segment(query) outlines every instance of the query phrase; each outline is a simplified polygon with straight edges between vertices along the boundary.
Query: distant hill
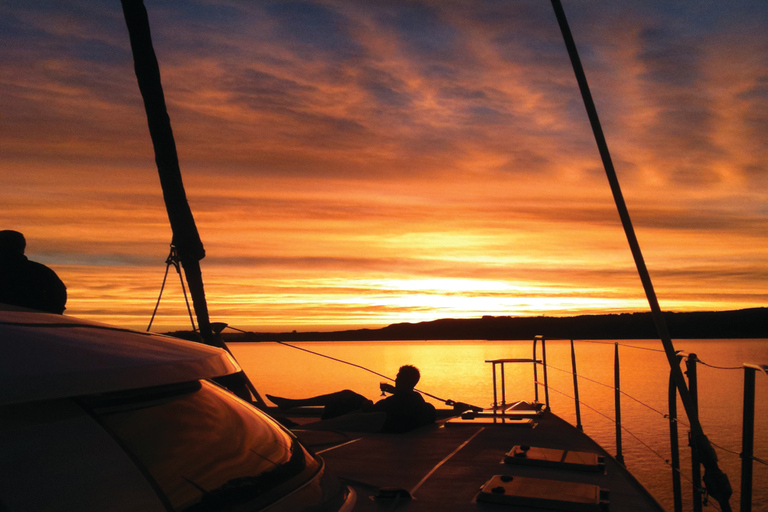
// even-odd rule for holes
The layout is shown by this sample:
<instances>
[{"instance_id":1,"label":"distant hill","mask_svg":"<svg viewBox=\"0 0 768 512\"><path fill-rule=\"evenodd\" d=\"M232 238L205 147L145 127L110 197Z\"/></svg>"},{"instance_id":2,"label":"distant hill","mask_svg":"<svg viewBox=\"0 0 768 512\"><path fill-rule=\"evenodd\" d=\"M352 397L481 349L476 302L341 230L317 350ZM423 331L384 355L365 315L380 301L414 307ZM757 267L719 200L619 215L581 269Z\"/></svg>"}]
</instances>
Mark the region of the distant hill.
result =
<instances>
[{"instance_id":1,"label":"distant hill","mask_svg":"<svg viewBox=\"0 0 768 512\"><path fill-rule=\"evenodd\" d=\"M365 329L325 332L257 333L237 333L225 332L226 342L251 341L330 341L417 340L504 339L519 340L530 339L539 334L551 339L652 339L658 337L651 313L627 313L625 314L587 315L571 317L503 317L486 316L474 319L446 319L417 323L400 323L377 329ZM729 338L768 338L768 308L755 308L742 310L718 312L664 313L672 339Z\"/></svg>"}]
</instances>

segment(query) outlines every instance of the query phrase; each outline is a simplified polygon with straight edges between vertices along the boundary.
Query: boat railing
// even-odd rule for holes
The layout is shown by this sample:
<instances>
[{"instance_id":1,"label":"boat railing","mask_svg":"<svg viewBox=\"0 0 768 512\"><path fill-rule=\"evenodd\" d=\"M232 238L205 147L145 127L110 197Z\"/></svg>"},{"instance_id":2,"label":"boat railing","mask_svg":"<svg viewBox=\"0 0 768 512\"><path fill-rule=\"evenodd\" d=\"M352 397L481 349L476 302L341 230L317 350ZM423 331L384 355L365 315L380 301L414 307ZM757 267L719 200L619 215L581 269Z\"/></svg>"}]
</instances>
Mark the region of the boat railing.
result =
<instances>
[{"instance_id":1,"label":"boat railing","mask_svg":"<svg viewBox=\"0 0 768 512\"><path fill-rule=\"evenodd\" d=\"M649 408L667 418L669 423L671 457L667 462L672 470L672 487L675 512L682 512L682 489L678 429L679 421L677 407L677 389L670 374L668 400L668 413L664 413L623 392L621 386L619 343L614 343L614 382L608 385L578 374L574 339L570 340L571 371L546 364L546 339L542 336L536 336L533 341L533 359L498 359L485 361L493 364L494 410L503 413L507 406L505 389L504 365L511 363L529 363L533 365L534 397L536 403L550 408L549 390L553 390L574 400L576 428L583 431L581 408L584 406L615 423L616 449L615 459L624 465L622 432L628 432L648 448L639 438L622 425L621 410L621 396L628 397ZM752 512L753 462L768 464L754 455L756 378L758 371L768 375L768 366L748 363L738 367L719 367L705 364L693 353L678 351L677 355L679 364L686 363L685 374L688 380L688 387L695 406L693 412L698 416L698 365L703 364L712 368L730 370L744 370L743 410L741 452L723 449L741 457L740 512ZM615 407L613 418L584 403L579 396L579 380L586 380L607 387L613 388ZM707 501L707 492L702 483L701 466L701 448L691 441L691 469L690 478L685 478L690 482L693 496L693 512L700 512ZM548 385L548 368L573 374L573 397ZM544 403L540 404L540 388L544 390ZM497 377L497 366L501 371L500 383ZM539 380L539 372L543 377L543 381ZM540 345L541 357L537 354ZM688 418L689 425L693 419Z\"/></svg>"},{"instance_id":2,"label":"boat railing","mask_svg":"<svg viewBox=\"0 0 768 512\"><path fill-rule=\"evenodd\" d=\"M754 431L755 409L755 376L759 370L768 376L768 365L744 364L744 389L742 433L741 499L740 512L751 512L752 504L753 467L754 455Z\"/></svg>"},{"instance_id":3,"label":"boat railing","mask_svg":"<svg viewBox=\"0 0 768 512\"><path fill-rule=\"evenodd\" d=\"M549 393L546 351L546 346L545 339L541 336L535 336L533 343L533 356L531 359L523 358L507 358L487 360L484 362L492 364L493 400L493 412L503 415L507 412L505 365L510 364L531 363L533 368L534 400L538 405L540 397L539 389L543 387L545 398L544 406L549 407ZM537 354L537 348L540 341L541 345L541 357L539 358ZM539 381L539 366L542 366L542 371L543 381Z\"/></svg>"},{"instance_id":4,"label":"boat railing","mask_svg":"<svg viewBox=\"0 0 768 512\"><path fill-rule=\"evenodd\" d=\"M730 370L743 369L744 373L742 428L741 451L739 455L741 460L740 499L740 512L751 512L752 505L753 463L756 459L754 453L755 388L756 380L755 376L758 371L768 374L768 365L761 365L746 363L741 367L720 368ZM670 377L669 391L670 423L670 435L672 451L673 467L673 487L675 503L675 512L682 512L682 505L679 464L679 455L676 435L677 431L676 410L676 389ZM698 413L698 376L697 365L702 363L696 354L678 351L678 361L685 361L689 387L695 406L696 413ZM701 512L704 498L704 491L701 486L701 462L697 448L692 445L691 454L691 465L694 499L694 512Z\"/></svg>"}]
</instances>

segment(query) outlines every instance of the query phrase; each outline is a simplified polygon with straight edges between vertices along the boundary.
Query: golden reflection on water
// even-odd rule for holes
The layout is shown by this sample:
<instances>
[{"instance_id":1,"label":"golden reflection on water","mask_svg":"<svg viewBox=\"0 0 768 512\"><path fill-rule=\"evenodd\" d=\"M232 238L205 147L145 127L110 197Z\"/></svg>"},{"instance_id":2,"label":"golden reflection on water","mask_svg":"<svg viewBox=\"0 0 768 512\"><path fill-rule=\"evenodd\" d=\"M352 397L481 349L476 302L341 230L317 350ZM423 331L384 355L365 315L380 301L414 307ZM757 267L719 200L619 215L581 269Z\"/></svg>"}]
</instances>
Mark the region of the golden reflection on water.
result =
<instances>
[{"instance_id":1,"label":"golden reflection on water","mask_svg":"<svg viewBox=\"0 0 768 512\"><path fill-rule=\"evenodd\" d=\"M358 365L394 378L400 365L413 364L420 369L422 376L417 388L440 398L466 402L485 407L493 403L492 368L485 360L503 358L532 358L532 341L394 341L390 342L303 342L297 346ZM627 466L667 509L671 509L670 469L664 461L670 457L668 407L669 365L658 340L629 340L619 345L620 371L623 452ZM696 354L705 364L697 365L699 385L699 411L702 424L711 441L716 444L721 466L729 476L735 491L730 503L738 503L739 493L743 376L742 363L768 364L768 340L681 340L676 342L677 349ZM304 397L351 388L375 401L380 398L379 385L381 378L362 369L275 343L232 343L231 349L260 392L286 397ZM616 427L614 421L614 342L577 342L575 346L582 421L585 431L611 453L616 454ZM576 420L569 341L553 340L546 344L551 410L575 425ZM758 375L756 395L755 456L768 460L768 375ZM506 364L507 402L534 399L532 364ZM768 467L755 463L753 503L768 502L768 488L760 482L768 481ZM690 474L686 419L679 427L682 472L685 477ZM684 506L690 499L690 490L683 490ZM440 401L428 398L436 406L445 407ZM683 409L678 398L678 413L683 416Z\"/></svg>"},{"instance_id":2,"label":"golden reflection on water","mask_svg":"<svg viewBox=\"0 0 768 512\"><path fill-rule=\"evenodd\" d=\"M296 344L303 348L346 361L394 378L400 366L409 363L419 368L422 376L417 388L445 399L475 402L479 405L488 406L492 403L491 366L483 362L487 359L506 357L531 357L531 342L480 342L448 341L432 342L394 341L390 342L317 342ZM270 394L282 396L301 396L331 392L339 389L350 388L374 400L380 396L379 385L382 378L364 370L274 343L262 344L232 344L232 350L258 389ZM530 382L532 375L531 364L507 369L507 380L510 391L521 380L527 380L525 388L531 388L519 399L532 399L533 388ZM436 405L443 405L438 400L428 399Z\"/></svg>"},{"instance_id":3,"label":"golden reflection on water","mask_svg":"<svg viewBox=\"0 0 768 512\"><path fill-rule=\"evenodd\" d=\"M393 378L402 364L413 364L421 370L423 376L417 388L440 397L477 403L487 406L493 402L492 371L486 360L498 358L532 358L531 341L389 341L385 342L302 342L296 346L361 366ZM362 369L276 343L233 343L230 347L260 392L283 396L306 396L350 387L374 400L379 396L378 383L383 379ZM652 407L666 409L669 377L668 363L658 341L632 340L619 344L621 390L634 397L640 397ZM613 409L614 343L576 341L576 359L581 397L595 395L598 410ZM699 359L711 365L730 368L741 367L742 363L768 361L768 344L760 340L728 342L713 340L684 340L676 343L688 353L698 352ZM698 365L700 393L708 398L700 404L702 418L717 413L718 409L741 397L742 370L720 370ZM560 340L547 341L548 373L552 408L563 415L563 408L572 409L573 384L569 342ZM507 364L506 371L508 399L533 399L533 372L531 364ZM633 400L625 399L629 407Z\"/></svg>"}]
</instances>

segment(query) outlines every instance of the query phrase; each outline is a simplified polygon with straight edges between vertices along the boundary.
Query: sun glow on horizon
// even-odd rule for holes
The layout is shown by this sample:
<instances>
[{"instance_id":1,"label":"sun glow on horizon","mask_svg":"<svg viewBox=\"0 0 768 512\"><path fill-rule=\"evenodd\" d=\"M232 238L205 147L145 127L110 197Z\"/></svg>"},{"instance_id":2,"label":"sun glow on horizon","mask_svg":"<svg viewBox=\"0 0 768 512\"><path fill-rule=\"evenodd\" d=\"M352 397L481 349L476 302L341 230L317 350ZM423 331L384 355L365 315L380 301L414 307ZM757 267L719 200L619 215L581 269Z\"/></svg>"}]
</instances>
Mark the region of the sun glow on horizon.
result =
<instances>
[{"instance_id":1,"label":"sun glow on horizon","mask_svg":"<svg viewBox=\"0 0 768 512\"><path fill-rule=\"evenodd\" d=\"M297 330L302 331L315 330L326 331L359 328L379 328L393 323L430 321L445 318L477 318L484 316L564 316L645 311L648 305L643 298L628 296L619 288L595 288L574 290L568 286L465 279L362 279L256 280L249 284L242 280L225 283L215 278L216 268L203 272L211 278L206 292L212 321L223 321L239 329L268 332ZM163 268L158 264L153 272L113 268L112 276L120 285L109 285L106 276L89 276L60 272L65 281L80 283L73 291L67 313L89 319L139 329L146 328L160 288ZM163 331L191 328L177 275L171 270L152 330ZM688 300L663 303L667 310L699 310L738 309L743 303L723 303L720 299L697 296Z\"/></svg>"},{"instance_id":2,"label":"sun glow on horizon","mask_svg":"<svg viewBox=\"0 0 768 512\"><path fill-rule=\"evenodd\" d=\"M208 254L202 264L212 319L255 330L337 330L452 317L569 315L643 311L648 308L615 209L557 24L548 6L532 0L502 4L419 2L394 3L282 2L159 4L153 0L147 6L187 195ZM678 311L727 310L768 305L768 176L767 3L711 4L672 10L661 0L637 1L601 9L587 1L568 12L630 212L663 309ZM55 268L69 288L67 314L145 329L159 293L171 236L120 4L99 6L78 0L62 3L11 0L0 4L6 30L0 32L0 151L3 155L3 185L0 189L1 228L22 231L28 240L27 256ZM153 330L170 330L190 325L178 278L172 270Z\"/></svg>"}]
</instances>

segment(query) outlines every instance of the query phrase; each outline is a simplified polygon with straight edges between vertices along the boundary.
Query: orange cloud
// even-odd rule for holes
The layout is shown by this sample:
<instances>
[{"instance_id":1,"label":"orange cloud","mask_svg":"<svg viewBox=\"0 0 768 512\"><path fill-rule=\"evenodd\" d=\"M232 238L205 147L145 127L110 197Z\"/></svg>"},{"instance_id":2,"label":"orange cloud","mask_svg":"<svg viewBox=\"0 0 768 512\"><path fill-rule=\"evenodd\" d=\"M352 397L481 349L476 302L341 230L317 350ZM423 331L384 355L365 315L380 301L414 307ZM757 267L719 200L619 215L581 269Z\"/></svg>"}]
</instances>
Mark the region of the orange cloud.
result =
<instances>
[{"instance_id":1,"label":"orange cloud","mask_svg":"<svg viewBox=\"0 0 768 512\"><path fill-rule=\"evenodd\" d=\"M213 315L241 328L278 329L371 326L452 316L566 314L643 310L644 302L557 27L547 7L532 2L502 6L422 4L366 6L345 2L299 3L210 5L149 7L154 39L189 200L209 255L202 264ZM586 5L571 21L626 196L663 307L678 310L729 309L766 304L766 136L768 113L766 38L758 29L761 13L729 6L734 25L709 10L687 19L673 16L654 2L636 2L591 13ZM158 292L171 236L154 167L153 156L119 7L67 7L29 4L1 6L9 30L1 38L0 150L5 155L0 210L6 226L26 233L31 257L55 267L70 287L69 313L135 327L145 326ZM176 280L156 322L157 329L181 327L188 321Z\"/></svg>"}]
</instances>

